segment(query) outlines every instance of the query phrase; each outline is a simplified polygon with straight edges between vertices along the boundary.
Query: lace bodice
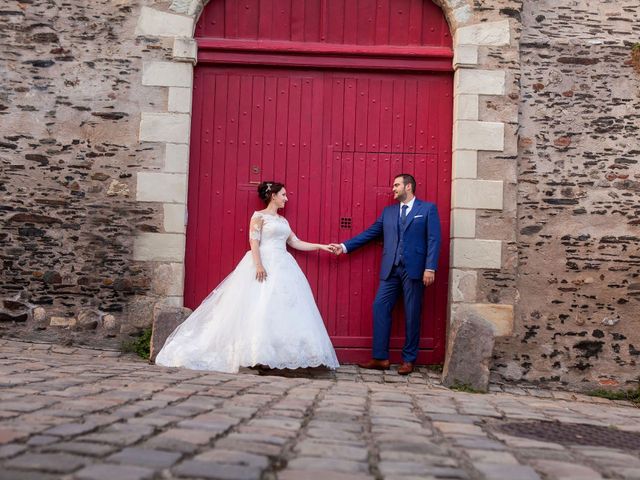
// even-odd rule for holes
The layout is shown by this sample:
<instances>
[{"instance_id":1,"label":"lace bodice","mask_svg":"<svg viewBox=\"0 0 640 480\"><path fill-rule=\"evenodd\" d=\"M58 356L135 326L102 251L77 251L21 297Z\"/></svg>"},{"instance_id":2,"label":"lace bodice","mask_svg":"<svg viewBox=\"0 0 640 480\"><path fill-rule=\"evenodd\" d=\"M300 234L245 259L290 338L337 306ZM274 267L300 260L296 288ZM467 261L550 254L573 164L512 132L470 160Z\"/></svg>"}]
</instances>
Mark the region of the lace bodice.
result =
<instances>
[{"instance_id":1,"label":"lace bodice","mask_svg":"<svg viewBox=\"0 0 640 480\"><path fill-rule=\"evenodd\" d=\"M260 248L273 248L286 249L286 243L293 245L299 241L292 231L286 218L279 215L275 215L259 212L254 212L251 219L249 233L250 240L260 240Z\"/></svg>"}]
</instances>

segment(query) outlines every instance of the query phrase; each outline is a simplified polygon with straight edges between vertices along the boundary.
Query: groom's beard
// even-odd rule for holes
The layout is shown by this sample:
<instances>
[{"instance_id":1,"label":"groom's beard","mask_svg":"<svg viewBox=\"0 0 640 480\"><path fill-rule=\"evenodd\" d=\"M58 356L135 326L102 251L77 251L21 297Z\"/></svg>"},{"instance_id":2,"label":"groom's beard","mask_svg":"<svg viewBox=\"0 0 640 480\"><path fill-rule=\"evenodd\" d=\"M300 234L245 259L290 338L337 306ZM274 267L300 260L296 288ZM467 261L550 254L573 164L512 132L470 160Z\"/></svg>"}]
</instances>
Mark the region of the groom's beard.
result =
<instances>
[{"instance_id":1,"label":"groom's beard","mask_svg":"<svg viewBox=\"0 0 640 480\"><path fill-rule=\"evenodd\" d=\"M407 194L406 192L402 192L397 195L396 200L401 203L405 202L406 198L407 198Z\"/></svg>"}]
</instances>

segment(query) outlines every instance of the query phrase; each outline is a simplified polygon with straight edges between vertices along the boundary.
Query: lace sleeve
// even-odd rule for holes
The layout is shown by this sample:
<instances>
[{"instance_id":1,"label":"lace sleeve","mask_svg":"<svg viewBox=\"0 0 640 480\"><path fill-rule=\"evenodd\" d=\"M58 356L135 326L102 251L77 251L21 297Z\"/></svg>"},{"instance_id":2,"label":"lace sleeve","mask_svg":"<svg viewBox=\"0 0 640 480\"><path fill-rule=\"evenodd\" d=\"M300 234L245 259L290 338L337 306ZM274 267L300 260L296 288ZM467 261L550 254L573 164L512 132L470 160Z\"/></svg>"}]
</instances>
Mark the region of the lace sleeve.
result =
<instances>
[{"instance_id":1,"label":"lace sleeve","mask_svg":"<svg viewBox=\"0 0 640 480\"><path fill-rule=\"evenodd\" d=\"M249 231L249 239L254 240L261 241L261 234L264 221L261 215L256 212L252 217L250 222Z\"/></svg>"}]
</instances>

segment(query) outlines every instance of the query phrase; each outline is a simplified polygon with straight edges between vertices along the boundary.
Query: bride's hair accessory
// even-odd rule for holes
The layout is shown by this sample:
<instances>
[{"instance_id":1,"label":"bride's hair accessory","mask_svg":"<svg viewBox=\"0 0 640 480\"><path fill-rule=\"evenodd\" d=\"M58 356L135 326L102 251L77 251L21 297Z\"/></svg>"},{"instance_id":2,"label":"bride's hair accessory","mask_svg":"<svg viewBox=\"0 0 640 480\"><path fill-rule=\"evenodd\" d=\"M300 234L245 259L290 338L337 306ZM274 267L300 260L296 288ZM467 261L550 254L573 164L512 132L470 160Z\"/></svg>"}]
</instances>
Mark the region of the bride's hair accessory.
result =
<instances>
[{"instance_id":1,"label":"bride's hair accessory","mask_svg":"<svg viewBox=\"0 0 640 480\"><path fill-rule=\"evenodd\" d=\"M262 182L258 187L258 194L261 199L268 205L271 200L271 196L278 193L282 189L284 188L284 184L278 182L272 181Z\"/></svg>"}]
</instances>

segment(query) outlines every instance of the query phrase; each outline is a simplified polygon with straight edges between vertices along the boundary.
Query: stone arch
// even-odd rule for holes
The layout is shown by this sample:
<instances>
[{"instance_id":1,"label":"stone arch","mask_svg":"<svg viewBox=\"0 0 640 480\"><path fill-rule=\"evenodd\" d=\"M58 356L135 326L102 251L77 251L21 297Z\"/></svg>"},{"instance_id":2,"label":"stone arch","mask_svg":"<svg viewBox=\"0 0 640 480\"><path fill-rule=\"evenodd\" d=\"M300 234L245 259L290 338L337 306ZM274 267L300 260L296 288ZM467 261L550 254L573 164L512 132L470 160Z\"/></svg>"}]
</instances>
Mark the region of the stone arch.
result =
<instances>
[{"instance_id":1,"label":"stone arch","mask_svg":"<svg viewBox=\"0 0 640 480\"><path fill-rule=\"evenodd\" d=\"M475 9L471 0L432 0L444 10L454 41L454 108L451 233L451 264L449 288L450 321L454 322L473 312L492 323L496 336L509 336L513 330L513 313L515 298L502 298L495 303L481 293L481 272L496 270L509 274L515 269L515 250L509 246L515 241L516 199L515 157L517 148L518 96L517 36L519 31L517 15L506 17L497 9ZM164 169L160 171L138 173L136 199L142 202L160 202L164 211L164 233L142 233L135 239L134 260L155 262L153 285L160 304L182 307L187 176L190 134L191 86L197 50L193 35L198 17L209 0L174 0L167 9L143 7L136 28L136 35L174 39L172 60L143 62L143 85L168 89L167 112L141 113L140 142L161 142L165 144ZM485 160L504 163L504 168L479 168Z\"/></svg>"}]
</instances>

